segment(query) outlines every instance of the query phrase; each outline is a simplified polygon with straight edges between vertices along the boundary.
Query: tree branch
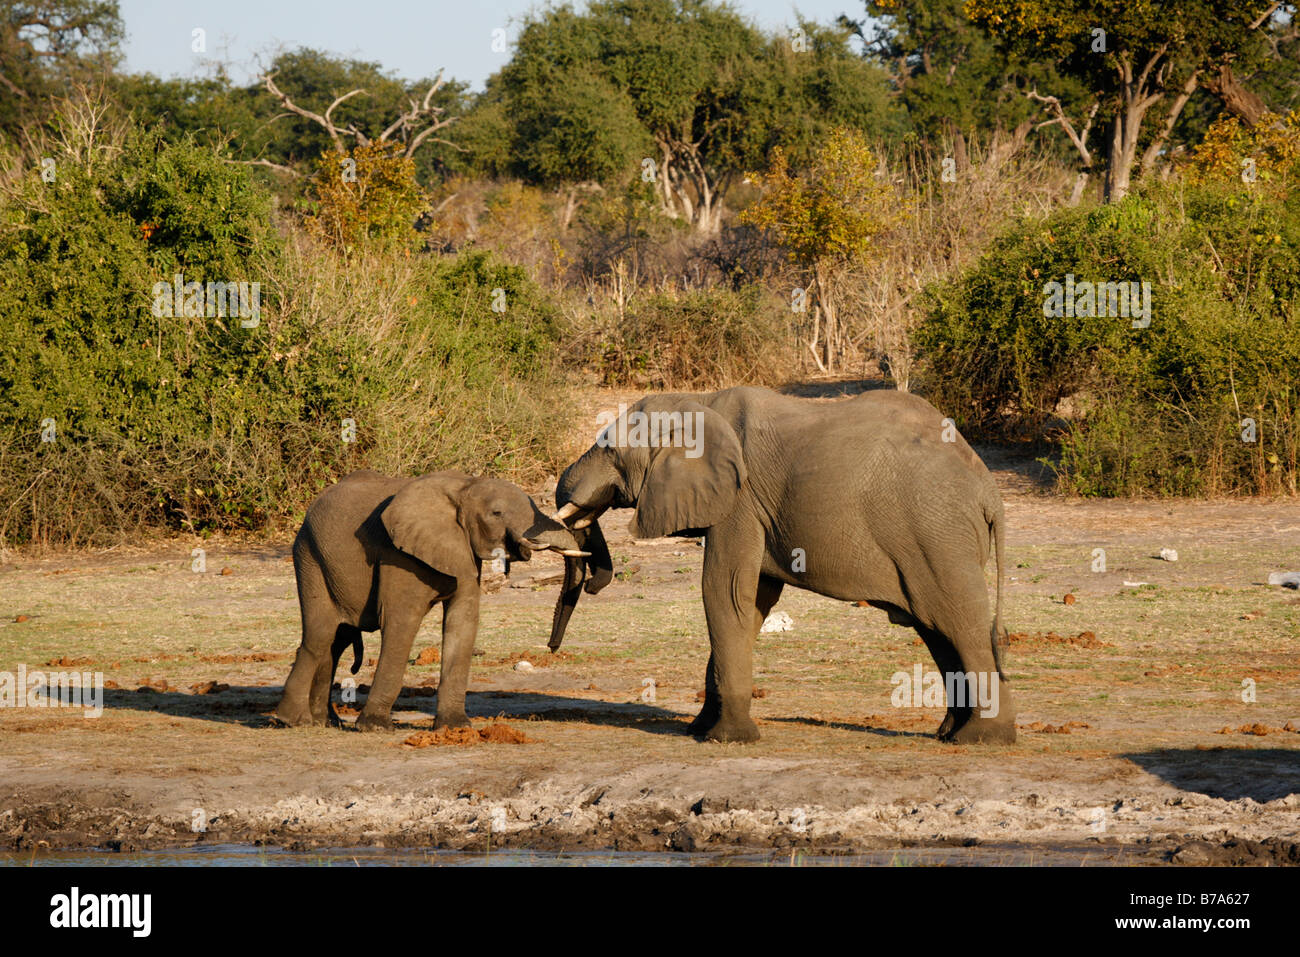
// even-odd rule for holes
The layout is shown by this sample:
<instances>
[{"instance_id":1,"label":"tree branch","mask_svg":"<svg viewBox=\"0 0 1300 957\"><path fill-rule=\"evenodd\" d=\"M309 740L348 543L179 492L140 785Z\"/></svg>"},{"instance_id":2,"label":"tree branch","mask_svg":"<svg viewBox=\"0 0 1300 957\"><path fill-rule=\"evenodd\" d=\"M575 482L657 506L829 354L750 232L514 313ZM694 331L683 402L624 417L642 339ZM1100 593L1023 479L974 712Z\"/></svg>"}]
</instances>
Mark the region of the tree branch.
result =
<instances>
[{"instance_id":1,"label":"tree branch","mask_svg":"<svg viewBox=\"0 0 1300 957\"><path fill-rule=\"evenodd\" d=\"M1099 106L1098 102L1093 103L1081 136L1077 133L1064 111L1059 99L1055 96L1046 96L1039 94L1036 88L1025 93L1028 98L1044 103L1055 114L1054 118L1040 124L1040 128L1048 125L1059 124L1080 154L1085 168L1092 165L1092 156L1086 145L1086 139Z\"/></svg>"},{"instance_id":2,"label":"tree branch","mask_svg":"<svg viewBox=\"0 0 1300 957\"><path fill-rule=\"evenodd\" d=\"M340 131L329 118L332 111L341 103L352 96L364 90L358 89L351 91L336 99L326 111L323 116L294 104L288 95L279 89L274 82L275 73L266 73L263 78L266 89L282 103L290 112L312 121L322 127L329 135L337 152L341 154L346 154L341 135L343 132L356 137L365 145L366 139L353 127Z\"/></svg>"}]
</instances>

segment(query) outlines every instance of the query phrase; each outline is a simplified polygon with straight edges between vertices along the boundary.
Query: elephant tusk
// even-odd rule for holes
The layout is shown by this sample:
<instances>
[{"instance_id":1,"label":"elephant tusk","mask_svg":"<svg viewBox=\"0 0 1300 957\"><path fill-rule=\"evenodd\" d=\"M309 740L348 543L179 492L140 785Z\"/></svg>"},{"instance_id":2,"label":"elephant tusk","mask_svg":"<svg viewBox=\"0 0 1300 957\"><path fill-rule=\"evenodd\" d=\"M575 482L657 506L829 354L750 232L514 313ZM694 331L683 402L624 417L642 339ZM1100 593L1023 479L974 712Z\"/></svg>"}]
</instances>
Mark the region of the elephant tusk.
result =
<instances>
[{"instance_id":1,"label":"elephant tusk","mask_svg":"<svg viewBox=\"0 0 1300 957\"><path fill-rule=\"evenodd\" d=\"M568 557L590 557L592 553L585 551L574 549L566 549L554 544L524 538L520 540L532 550L537 551L553 550L562 555Z\"/></svg>"},{"instance_id":2,"label":"elephant tusk","mask_svg":"<svg viewBox=\"0 0 1300 957\"><path fill-rule=\"evenodd\" d=\"M594 519L594 516L586 516L588 517L581 518L573 522L570 527L574 529L581 529L589 527L592 523Z\"/></svg>"},{"instance_id":3,"label":"elephant tusk","mask_svg":"<svg viewBox=\"0 0 1300 957\"><path fill-rule=\"evenodd\" d=\"M564 522L573 515L583 510L576 503L570 502L555 512L552 516L553 520Z\"/></svg>"}]
</instances>

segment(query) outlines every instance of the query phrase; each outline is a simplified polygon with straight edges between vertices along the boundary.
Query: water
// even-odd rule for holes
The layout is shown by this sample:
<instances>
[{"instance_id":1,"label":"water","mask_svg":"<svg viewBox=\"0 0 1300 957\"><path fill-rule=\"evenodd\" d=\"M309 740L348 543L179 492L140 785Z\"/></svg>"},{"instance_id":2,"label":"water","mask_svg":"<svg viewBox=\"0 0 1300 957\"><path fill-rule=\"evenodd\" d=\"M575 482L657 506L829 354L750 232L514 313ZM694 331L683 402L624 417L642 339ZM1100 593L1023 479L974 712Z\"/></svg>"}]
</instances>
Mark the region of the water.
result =
<instances>
[{"instance_id":1,"label":"water","mask_svg":"<svg viewBox=\"0 0 1300 957\"><path fill-rule=\"evenodd\" d=\"M1076 866L1148 863L1131 849L1070 846L1039 847L1013 844L975 846L884 849L851 855L818 855L800 851L771 851L740 853L700 853L596 851L546 852L510 849L473 852L423 849L359 848L328 848L300 850L233 844L172 849L146 850L127 853L94 850L0 853L0 866L124 866L128 867L333 866L359 867L394 866L501 867L536 866L600 867L763 866L877 866L890 867L1002 865Z\"/></svg>"}]
</instances>

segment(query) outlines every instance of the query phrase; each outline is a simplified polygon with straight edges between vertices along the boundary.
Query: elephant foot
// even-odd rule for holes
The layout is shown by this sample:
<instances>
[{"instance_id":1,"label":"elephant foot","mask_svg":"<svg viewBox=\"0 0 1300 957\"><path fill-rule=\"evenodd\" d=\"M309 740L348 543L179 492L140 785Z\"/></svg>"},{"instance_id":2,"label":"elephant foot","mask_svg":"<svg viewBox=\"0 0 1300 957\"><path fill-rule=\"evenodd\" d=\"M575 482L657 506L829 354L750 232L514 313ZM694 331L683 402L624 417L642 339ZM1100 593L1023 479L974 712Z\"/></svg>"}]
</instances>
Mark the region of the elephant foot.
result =
<instances>
[{"instance_id":1,"label":"elephant foot","mask_svg":"<svg viewBox=\"0 0 1300 957\"><path fill-rule=\"evenodd\" d=\"M283 727L303 727L310 726L316 723L314 717L309 709L305 707L295 707L282 702L270 715L273 724Z\"/></svg>"},{"instance_id":2,"label":"elephant foot","mask_svg":"<svg viewBox=\"0 0 1300 957\"><path fill-rule=\"evenodd\" d=\"M704 736L706 740L719 742L746 743L759 740L760 736L757 726L753 720L747 716L739 719L721 720L714 724Z\"/></svg>"},{"instance_id":3,"label":"elephant foot","mask_svg":"<svg viewBox=\"0 0 1300 957\"><path fill-rule=\"evenodd\" d=\"M436 715L435 720L434 729L439 730L445 728L468 728L472 727L471 723L467 716L463 711L458 714L442 715Z\"/></svg>"},{"instance_id":4,"label":"elephant foot","mask_svg":"<svg viewBox=\"0 0 1300 957\"><path fill-rule=\"evenodd\" d=\"M947 740L952 733L956 725L957 721L956 715L953 709L949 709L943 721L936 732L936 737L940 740Z\"/></svg>"},{"instance_id":5,"label":"elephant foot","mask_svg":"<svg viewBox=\"0 0 1300 957\"><path fill-rule=\"evenodd\" d=\"M363 712L354 723L357 730L364 732L392 732L393 724L390 714L386 713L382 715L370 714Z\"/></svg>"},{"instance_id":6,"label":"elephant foot","mask_svg":"<svg viewBox=\"0 0 1300 957\"><path fill-rule=\"evenodd\" d=\"M686 734L697 737L703 737L719 722L721 714L719 707L710 707L707 702L705 706L688 726Z\"/></svg>"},{"instance_id":7,"label":"elephant foot","mask_svg":"<svg viewBox=\"0 0 1300 957\"><path fill-rule=\"evenodd\" d=\"M1016 742L1016 729L1014 720L1003 717L988 719L972 716L969 720L941 739L956 744L1011 744Z\"/></svg>"}]
</instances>

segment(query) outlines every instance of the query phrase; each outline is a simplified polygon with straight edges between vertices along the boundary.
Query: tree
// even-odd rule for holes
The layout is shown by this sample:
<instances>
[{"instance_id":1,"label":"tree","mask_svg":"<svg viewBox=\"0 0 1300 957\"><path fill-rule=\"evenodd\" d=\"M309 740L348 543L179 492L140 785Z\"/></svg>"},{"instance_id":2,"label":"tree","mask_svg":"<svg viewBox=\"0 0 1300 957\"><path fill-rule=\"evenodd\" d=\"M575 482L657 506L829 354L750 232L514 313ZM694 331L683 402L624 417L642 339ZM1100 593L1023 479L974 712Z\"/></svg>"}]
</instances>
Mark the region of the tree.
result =
<instances>
[{"instance_id":1,"label":"tree","mask_svg":"<svg viewBox=\"0 0 1300 957\"><path fill-rule=\"evenodd\" d=\"M34 118L41 118L52 93L66 88L67 82L90 69L101 69L114 63L123 30L116 0L8 0L0 13L0 130L13 134Z\"/></svg>"},{"instance_id":2,"label":"tree","mask_svg":"<svg viewBox=\"0 0 1300 957\"><path fill-rule=\"evenodd\" d=\"M854 54L847 45L848 30L803 24L792 35L766 36L728 6L703 0L602 0L578 15L568 6L552 8L526 21L511 61L490 84L512 125L516 172L529 181L554 187L581 183L622 184L637 174L652 185L663 214L689 223L701 234L717 232L727 192L778 143L801 156L833 122L883 130L892 122L883 72Z\"/></svg>"},{"instance_id":3,"label":"tree","mask_svg":"<svg viewBox=\"0 0 1300 957\"><path fill-rule=\"evenodd\" d=\"M297 103L276 82L280 69L267 70L260 79L265 88L287 111L279 116L296 115L325 133L333 150L340 155L348 154L348 141L364 148L378 144L400 144L402 155L409 159L424 142L454 122L457 117L444 115L448 110L435 99L445 83L442 71L429 83L422 95L381 72L377 64L360 64L353 62L344 64L345 78L356 82L344 93L341 86L332 84L329 94L332 98L328 105L315 110ZM374 107L354 119L341 114L336 118L333 113L355 97L367 97L367 78L385 95L378 111ZM305 60L325 58L312 51L300 51L287 66L293 67ZM324 91L318 87L314 92L322 104ZM360 72L371 76L354 76Z\"/></svg>"},{"instance_id":4,"label":"tree","mask_svg":"<svg viewBox=\"0 0 1300 957\"><path fill-rule=\"evenodd\" d=\"M890 185L875 178L876 161L860 131L838 127L815 154L805 175L792 174L783 148L774 148L769 172L749 174L763 189L762 199L741 214L741 220L773 232L792 260L810 272L815 299L809 348L821 372L833 372L843 359L845 339L840 319L838 289L846 269L866 256L876 236L891 226L898 216ZM807 304L796 300L796 309Z\"/></svg>"},{"instance_id":5,"label":"tree","mask_svg":"<svg viewBox=\"0 0 1300 957\"><path fill-rule=\"evenodd\" d=\"M1065 86L1049 60L1026 58L999 46L979 27L969 20L964 11L964 0L865 0L866 18L855 21L843 15L839 20L864 41L864 55L880 60L890 71L893 85L913 129L923 138L933 141L945 136L952 140L959 172L966 164L966 141L983 132L989 139L1004 131L1013 131L1006 148L1010 151L1020 148L1032 127L1037 107L1025 99L1018 88L1033 84L1060 90Z\"/></svg>"},{"instance_id":6,"label":"tree","mask_svg":"<svg viewBox=\"0 0 1300 957\"><path fill-rule=\"evenodd\" d=\"M1150 172L1166 147L1179 117L1200 84L1213 75L1223 77L1223 67L1260 56L1265 44L1259 28L1275 15L1282 4L1255 0L1064 0L966 0L965 12L1008 49L1053 60L1061 74L1077 79L1089 90L1091 100L1086 116L1070 115L1054 91L1027 90L1027 94L1052 111L1048 123L1061 125L1079 152L1085 173L1093 167L1091 140L1095 118L1100 118L1108 131L1105 196L1109 202L1122 199L1129 190L1135 164L1143 174Z\"/></svg>"}]
</instances>

